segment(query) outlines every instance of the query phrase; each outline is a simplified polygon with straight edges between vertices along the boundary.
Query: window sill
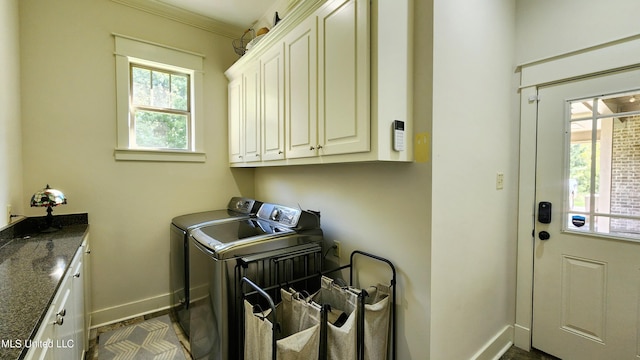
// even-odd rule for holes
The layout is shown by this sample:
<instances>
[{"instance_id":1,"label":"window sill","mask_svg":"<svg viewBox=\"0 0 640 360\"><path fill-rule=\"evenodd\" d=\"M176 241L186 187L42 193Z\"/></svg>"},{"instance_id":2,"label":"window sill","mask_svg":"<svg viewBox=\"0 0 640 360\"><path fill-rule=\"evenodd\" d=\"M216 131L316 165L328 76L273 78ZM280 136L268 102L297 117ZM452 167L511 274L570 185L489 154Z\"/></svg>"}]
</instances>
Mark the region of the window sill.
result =
<instances>
[{"instance_id":1,"label":"window sill","mask_svg":"<svg viewBox=\"0 0 640 360\"><path fill-rule=\"evenodd\" d=\"M115 149L114 155L116 160L121 161L140 161L163 162L206 162L206 154L202 152L179 151L161 150L122 149Z\"/></svg>"}]
</instances>

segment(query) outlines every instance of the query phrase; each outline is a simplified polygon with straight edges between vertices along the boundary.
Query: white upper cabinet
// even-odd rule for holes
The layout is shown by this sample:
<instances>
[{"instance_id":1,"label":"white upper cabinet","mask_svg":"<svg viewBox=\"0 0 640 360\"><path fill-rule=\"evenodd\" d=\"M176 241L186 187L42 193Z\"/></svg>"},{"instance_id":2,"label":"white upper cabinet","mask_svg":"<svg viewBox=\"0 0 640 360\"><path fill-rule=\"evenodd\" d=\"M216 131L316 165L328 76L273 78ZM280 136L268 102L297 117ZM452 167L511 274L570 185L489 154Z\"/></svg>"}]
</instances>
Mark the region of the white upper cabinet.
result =
<instances>
[{"instance_id":1,"label":"white upper cabinet","mask_svg":"<svg viewBox=\"0 0 640 360\"><path fill-rule=\"evenodd\" d=\"M285 91L286 97L286 122L287 126L286 139L287 151L286 158L299 158L317 156L317 98L317 57L316 52L317 24L315 16L311 16L299 25L284 38L284 42L286 58L286 87Z\"/></svg>"},{"instance_id":2,"label":"white upper cabinet","mask_svg":"<svg viewBox=\"0 0 640 360\"><path fill-rule=\"evenodd\" d=\"M243 73L244 122L245 143L244 146L244 160L248 162L257 161L261 160L261 113L260 109L261 105L260 88L260 68L259 64L251 64Z\"/></svg>"},{"instance_id":3,"label":"white upper cabinet","mask_svg":"<svg viewBox=\"0 0 640 360\"><path fill-rule=\"evenodd\" d=\"M229 145L229 160L231 164L249 162L257 162L261 160L261 125L260 68L259 63L250 63L229 84L228 89Z\"/></svg>"},{"instance_id":4,"label":"white upper cabinet","mask_svg":"<svg viewBox=\"0 0 640 360\"><path fill-rule=\"evenodd\" d=\"M262 147L261 153L263 161L272 160L279 160L284 159L285 142L284 139L285 119L284 94L285 88L283 45L276 45L262 56L260 61L261 67L261 84L262 88L261 95L262 113L261 111L262 127L262 135L261 139Z\"/></svg>"},{"instance_id":5,"label":"white upper cabinet","mask_svg":"<svg viewBox=\"0 0 640 360\"><path fill-rule=\"evenodd\" d=\"M294 9L256 45L225 73L229 80L229 146L231 166L271 166L366 161L413 161L410 59L411 28L410 17L410 0L304 0ZM393 148L392 127L394 120L403 120L406 141L403 149Z\"/></svg>"},{"instance_id":6,"label":"white upper cabinet","mask_svg":"<svg viewBox=\"0 0 640 360\"><path fill-rule=\"evenodd\" d=\"M317 11L318 31L318 103L318 146L320 155L328 155L370 151L370 120L369 111L370 105L369 68L369 2L352 0L331 0Z\"/></svg>"},{"instance_id":7,"label":"white upper cabinet","mask_svg":"<svg viewBox=\"0 0 640 360\"><path fill-rule=\"evenodd\" d=\"M230 163L244 162L244 138L244 133L243 129L244 125L242 114L243 101L242 100L243 93L242 88L242 76L229 82L228 91L228 105L229 127L229 159Z\"/></svg>"}]
</instances>

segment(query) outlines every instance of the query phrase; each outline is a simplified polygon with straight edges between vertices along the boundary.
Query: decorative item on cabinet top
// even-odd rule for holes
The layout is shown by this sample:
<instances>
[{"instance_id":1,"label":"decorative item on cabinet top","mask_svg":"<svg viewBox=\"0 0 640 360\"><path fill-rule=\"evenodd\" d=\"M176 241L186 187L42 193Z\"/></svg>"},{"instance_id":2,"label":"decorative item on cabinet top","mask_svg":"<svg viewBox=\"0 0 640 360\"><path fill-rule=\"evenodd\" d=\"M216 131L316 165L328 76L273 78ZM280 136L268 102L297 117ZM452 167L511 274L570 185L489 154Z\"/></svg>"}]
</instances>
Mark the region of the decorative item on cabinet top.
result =
<instances>
[{"instance_id":1,"label":"decorative item on cabinet top","mask_svg":"<svg viewBox=\"0 0 640 360\"><path fill-rule=\"evenodd\" d=\"M257 32L252 29L247 29L243 34L240 39L233 40L233 44L234 50L238 55L242 56L248 52L252 48L263 38L263 36L269 32L269 29L266 27L261 27Z\"/></svg>"},{"instance_id":2,"label":"decorative item on cabinet top","mask_svg":"<svg viewBox=\"0 0 640 360\"><path fill-rule=\"evenodd\" d=\"M280 19L278 12L275 12L274 16L273 25L274 26L275 26L281 21L281 17Z\"/></svg>"},{"instance_id":3,"label":"decorative item on cabinet top","mask_svg":"<svg viewBox=\"0 0 640 360\"><path fill-rule=\"evenodd\" d=\"M246 51L248 51L256 45L259 41L263 39L264 35L265 35L269 32L269 28L264 27L262 28L261 28L256 32L257 36L246 45Z\"/></svg>"},{"instance_id":4,"label":"decorative item on cabinet top","mask_svg":"<svg viewBox=\"0 0 640 360\"><path fill-rule=\"evenodd\" d=\"M238 55L242 56L246 53L248 44L256 37L255 30L251 28L244 31L243 35L238 39L233 40L232 43L234 50Z\"/></svg>"}]
</instances>

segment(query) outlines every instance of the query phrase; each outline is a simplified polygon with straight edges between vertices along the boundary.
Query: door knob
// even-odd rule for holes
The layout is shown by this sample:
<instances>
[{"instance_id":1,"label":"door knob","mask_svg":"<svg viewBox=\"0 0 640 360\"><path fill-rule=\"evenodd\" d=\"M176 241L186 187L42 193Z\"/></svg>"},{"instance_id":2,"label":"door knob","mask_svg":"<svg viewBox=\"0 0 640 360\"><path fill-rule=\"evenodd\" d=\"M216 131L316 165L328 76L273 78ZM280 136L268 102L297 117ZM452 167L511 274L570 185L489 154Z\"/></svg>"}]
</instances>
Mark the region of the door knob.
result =
<instances>
[{"instance_id":1,"label":"door knob","mask_svg":"<svg viewBox=\"0 0 640 360\"><path fill-rule=\"evenodd\" d=\"M545 241L549 239L550 239L550 234L546 231L540 231L538 237L539 235L539 239Z\"/></svg>"}]
</instances>

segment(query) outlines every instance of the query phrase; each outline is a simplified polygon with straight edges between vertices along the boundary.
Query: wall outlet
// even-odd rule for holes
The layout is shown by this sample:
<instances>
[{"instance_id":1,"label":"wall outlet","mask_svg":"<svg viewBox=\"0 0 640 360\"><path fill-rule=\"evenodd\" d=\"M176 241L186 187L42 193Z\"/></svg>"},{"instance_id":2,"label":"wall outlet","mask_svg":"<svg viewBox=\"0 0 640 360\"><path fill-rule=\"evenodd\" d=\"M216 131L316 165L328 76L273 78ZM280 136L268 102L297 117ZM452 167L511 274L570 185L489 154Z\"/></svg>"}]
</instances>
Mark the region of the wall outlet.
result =
<instances>
[{"instance_id":1,"label":"wall outlet","mask_svg":"<svg viewBox=\"0 0 640 360\"><path fill-rule=\"evenodd\" d=\"M334 257L340 258L341 254L341 242L336 240L334 240L333 243L333 253Z\"/></svg>"}]
</instances>

